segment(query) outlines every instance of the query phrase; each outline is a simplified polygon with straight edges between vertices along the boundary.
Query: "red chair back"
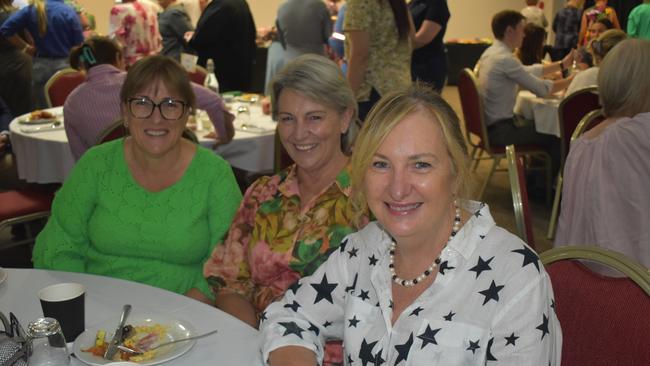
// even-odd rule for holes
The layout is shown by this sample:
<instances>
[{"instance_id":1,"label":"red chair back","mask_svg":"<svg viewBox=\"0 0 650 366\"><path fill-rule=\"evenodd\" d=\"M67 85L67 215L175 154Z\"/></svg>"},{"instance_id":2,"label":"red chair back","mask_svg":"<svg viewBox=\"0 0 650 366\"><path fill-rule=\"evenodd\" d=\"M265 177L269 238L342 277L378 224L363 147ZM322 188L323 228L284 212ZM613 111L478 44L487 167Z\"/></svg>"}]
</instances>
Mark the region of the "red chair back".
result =
<instances>
[{"instance_id":1,"label":"red chair back","mask_svg":"<svg viewBox=\"0 0 650 366\"><path fill-rule=\"evenodd\" d=\"M476 78L472 70L465 68L460 71L457 84L465 125L468 142L470 139L470 133L480 137L479 145L484 149L489 148L483 114L482 99L480 95Z\"/></svg>"},{"instance_id":2,"label":"red chair back","mask_svg":"<svg viewBox=\"0 0 650 366\"><path fill-rule=\"evenodd\" d=\"M79 71L68 68L56 72L47 82L45 86L45 91L46 101L49 107L63 106L69 94L79 85L85 81L85 74Z\"/></svg>"},{"instance_id":3,"label":"red chair back","mask_svg":"<svg viewBox=\"0 0 650 366\"><path fill-rule=\"evenodd\" d=\"M98 139L97 144L101 144L110 141L126 136L128 133L127 129L124 127L123 122L121 118L120 118L115 121L101 133Z\"/></svg>"},{"instance_id":4,"label":"red chair back","mask_svg":"<svg viewBox=\"0 0 650 366\"><path fill-rule=\"evenodd\" d=\"M550 276L555 296L555 310L561 324L563 336L562 365L623 365L632 366L650 365L650 297L636 284L629 278L614 278L601 275L593 271L579 261L563 260L546 265L546 269Z\"/></svg>"},{"instance_id":5,"label":"red chair back","mask_svg":"<svg viewBox=\"0 0 650 366\"><path fill-rule=\"evenodd\" d=\"M205 80L207 76L207 70L204 68L198 65L196 65L195 70L190 72L191 71L188 71L188 75L191 81L200 85L204 85Z\"/></svg>"},{"instance_id":6,"label":"red chair back","mask_svg":"<svg viewBox=\"0 0 650 366\"><path fill-rule=\"evenodd\" d=\"M558 107L558 114L560 126L561 150L561 158L562 168L569 151L571 137L581 119L586 116L589 112L600 108L600 102L596 86L579 90L565 97Z\"/></svg>"}]
</instances>

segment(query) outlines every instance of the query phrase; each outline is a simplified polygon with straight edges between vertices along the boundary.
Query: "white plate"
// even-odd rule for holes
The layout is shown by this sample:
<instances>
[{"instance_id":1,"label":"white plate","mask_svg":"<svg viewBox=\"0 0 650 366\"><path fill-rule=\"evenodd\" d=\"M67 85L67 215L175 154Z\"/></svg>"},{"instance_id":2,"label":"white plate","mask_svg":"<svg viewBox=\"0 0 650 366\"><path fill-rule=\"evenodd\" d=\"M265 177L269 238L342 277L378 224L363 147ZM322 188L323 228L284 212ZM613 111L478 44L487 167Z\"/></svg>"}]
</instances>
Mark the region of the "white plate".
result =
<instances>
[{"instance_id":1,"label":"white plate","mask_svg":"<svg viewBox=\"0 0 650 366\"><path fill-rule=\"evenodd\" d=\"M115 328L119 319L110 319L110 320L87 329L81 334L77 338L74 343L73 350L74 354L79 360L89 365L103 365L107 364L111 361L95 356L91 353L82 351L82 349L88 349L94 345L96 335L98 330L102 329L106 331L106 337L107 341L111 339ZM150 325L159 324L168 327L166 336L160 342L165 342L189 337L197 334L195 330L189 323L177 320L161 314L145 316L133 315L128 318L126 323L133 325ZM137 363L141 365L154 365L169 361L182 355L190 350L197 341L193 340L192 341L182 342L161 348L157 350L154 358Z\"/></svg>"},{"instance_id":2,"label":"white plate","mask_svg":"<svg viewBox=\"0 0 650 366\"><path fill-rule=\"evenodd\" d=\"M0 284L2 284L6 279L8 275L7 275L6 271L3 270L1 266L0 269Z\"/></svg>"}]
</instances>

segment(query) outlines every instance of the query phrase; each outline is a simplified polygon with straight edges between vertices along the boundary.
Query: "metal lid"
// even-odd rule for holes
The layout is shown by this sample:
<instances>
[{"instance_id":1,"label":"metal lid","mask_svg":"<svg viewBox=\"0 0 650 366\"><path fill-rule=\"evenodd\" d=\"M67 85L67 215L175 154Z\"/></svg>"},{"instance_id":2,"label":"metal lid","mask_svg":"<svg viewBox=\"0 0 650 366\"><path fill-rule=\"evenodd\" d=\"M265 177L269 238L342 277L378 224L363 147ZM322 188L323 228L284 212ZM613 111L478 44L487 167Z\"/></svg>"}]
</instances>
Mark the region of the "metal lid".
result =
<instances>
[{"instance_id":1,"label":"metal lid","mask_svg":"<svg viewBox=\"0 0 650 366\"><path fill-rule=\"evenodd\" d=\"M33 321L28 324L28 330L29 334L33 337L45 337L49 336L54 335L61 331L60 325L57 320L53 318L46 317L44 318L39 318Z\"/></svg>"}]
</instances>

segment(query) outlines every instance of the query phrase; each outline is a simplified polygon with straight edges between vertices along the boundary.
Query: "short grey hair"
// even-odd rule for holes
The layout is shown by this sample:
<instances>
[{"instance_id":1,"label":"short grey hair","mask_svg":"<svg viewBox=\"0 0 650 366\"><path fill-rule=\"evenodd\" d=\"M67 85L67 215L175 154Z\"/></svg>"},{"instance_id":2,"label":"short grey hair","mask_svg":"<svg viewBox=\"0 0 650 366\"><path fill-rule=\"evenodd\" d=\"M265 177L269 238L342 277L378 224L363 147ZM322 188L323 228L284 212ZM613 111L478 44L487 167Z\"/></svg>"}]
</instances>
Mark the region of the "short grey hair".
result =
<instances>
[{"instance_id":1,"label":"short grey hair","mask_svg":"<svg viewBox=\"0 0 650 366\"><path fill-rule=\"evenodd\" d=\"M608 117L632 117L640 113L650 112L650 68L647 63L650 58L650 41L638 39L627 39L617 44L604 58L600 66L598 77L598 89L604 114Z\"/></svg>"},{"instance_id":2,"label":"short grey hair","mask_svg":"<svg viewBox=\"0 0 650 366\"><path fill-rule=\"evenodd\" d=\"M356 98L339 66L331 60L323 56L312 54L305 54L294 59L283 67L270 81L272 117L277 122L278 102L280 95L284 89L290 89L313 101L334 109L340 114L349 109L353 112L348 130L342 137L342 150L347 153L357 130L358 108Z\"/></svg>"}]
</instances>

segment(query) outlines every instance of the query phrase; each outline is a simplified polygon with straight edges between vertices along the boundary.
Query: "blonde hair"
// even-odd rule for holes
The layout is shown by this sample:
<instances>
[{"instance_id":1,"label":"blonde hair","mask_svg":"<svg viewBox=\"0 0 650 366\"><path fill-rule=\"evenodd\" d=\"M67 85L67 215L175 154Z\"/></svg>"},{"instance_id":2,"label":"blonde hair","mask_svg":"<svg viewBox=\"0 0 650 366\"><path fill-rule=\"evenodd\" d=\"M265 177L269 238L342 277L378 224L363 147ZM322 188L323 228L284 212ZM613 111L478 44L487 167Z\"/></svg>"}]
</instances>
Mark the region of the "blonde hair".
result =
<instances>
[{"instance_id":1,"label":"blonde hair","mask_svg":"<svg viewBox=\"0 0 650 366\"><path fill-rule=\"evenodd\" d=\"M638 39L626 39L618 44L609 52L601 63L598 75L598 90L604 114L608 117L631 117L639 113L650 112L650 68L647 63L650 58L650 41Z\"/></svg>"},{"instance_id":2,"label":"blonde hair","mask_svg":"<svg viewBox=\"0 0 650 366\"><path fill-rule=\"evenodd\" d=\"M367 200L364 190L365 176L374 155L390 132L407 116L418 111L424 111L432 115L431 121L437 120L441 129L455 179L457 198L471 198L472 186L467 149L460 127L458 118L453 110L442 97L425 84L416 83L407 88L385 95L372 109L357 138L351 160L352 202L357 212L362 212L367 206Z\"/></svg>"},{"instance_id":3,"label":"blonde hair","mask_svg":"<svg viewBox=\"0 0 650 366\"><path fill-rule=\"evenodd\" d=\"M38 24L39 36L44 37L47 31L47 17L44 0L30 0L30 4L35 7L36 14L37 14Z\"/></svg>"},{"instance_id":4,"label":"blonde hair","mask_svg":"<svg viewBox=\"0 0 650 366\"><path fill-rule=\"evenodd\" d=\"M16 10L16 7L13 6L12 1L13 0L0 0L0 10L2 10L4 12L12 12Z\"/></svg>"},{"instance_id":5,"label":"blonde hair","mask_svg":"<svg viewBox=\"0 0 650 366\"><path fill-rule=\"evenodd\" d=\"M594 64L598 65L610 50L614 48L617 44L624 40L628 37L624 31L617 29L611 29L604 32L595 40L591 41L590 48L592 53L594 57Z\"/></svg>"}]
</instances>

